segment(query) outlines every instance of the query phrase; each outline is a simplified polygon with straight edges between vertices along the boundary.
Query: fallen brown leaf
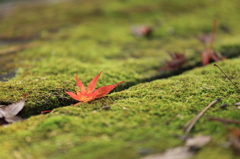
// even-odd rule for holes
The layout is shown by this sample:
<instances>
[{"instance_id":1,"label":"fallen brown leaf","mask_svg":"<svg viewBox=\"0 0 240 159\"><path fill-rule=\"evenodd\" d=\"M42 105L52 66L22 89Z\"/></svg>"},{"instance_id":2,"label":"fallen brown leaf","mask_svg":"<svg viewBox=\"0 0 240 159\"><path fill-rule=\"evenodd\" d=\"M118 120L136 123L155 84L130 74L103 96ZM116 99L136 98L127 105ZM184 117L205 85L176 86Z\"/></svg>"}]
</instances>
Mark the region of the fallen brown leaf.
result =
<instances>
[{"instance_id":1,"label":"fallen brown leaf","mask_svg":"<svg viewBox=\"0 0 240 159\"><path fill-rule=\"evenodd\" d=\"M162 67L158 69L158 71L167 70L171 70L169 71L175 70L179 68L185 63L186 63L186 59L185 54L180 53L176 52L172 53L169 53L170 57L171 55L172 60L170 61L166 61L166 64Z\"/></svg>"},{"instance_id":2,"label":"fallen brown leaf","mask_svg":"<svg viewBox=\"0 0 240 159\"><path fill-rule=\"evenodd\" d=\"M198 149L202 147L211 141L211 136L205 136L201 135L193 138L190 138L186 140L186 145L187 147L191 147L195 149Z\"/></svg>"},{"instance_id":3,"label":"fallen brown leaf","mask_svg":"<svg viewBox=\"0 0 240 159\"><path fill-rule=\"evenodd\" d=\"M190 158L194 156L194 153L190 151L189 152L189 148L184 146L178 146L180 147L176 147L168 150L162 154L160 154L150 155L143 158L141 159L186 159Z\"/></svg>"},{"instance_id":4,"label":"fallen brown leaf","mask_svg":"<svg viewBox=\"0 0 240 159\"><path fill-rule=\"evenodd\" d=\"M26 98L26 94L24 94L22 100L19 101L19 102L8 105L0 105L0 118L2 118L8 123L13 123L17 121L21 120L21 118L17 116L16 115L23 109L25 102Z\"/></svg>"},{"instance_id":5,"label":"fallen brown leaf","mask_svg":"<svg viewBox=\"0 0 240 159\"><path fill-rule=\"evenodd\" d=\"M229 129L228 137L229 143L230 141L231 146L234 150L234 152L238 155L240 155L240 129L236 129L235 127L235 129L231 128L232 129Z\"/></svg>"},{"instance_id":6,"label":"fallen brown leaf","mask_svg":"<svg viewBox=\"0 0 240 159\"><path fill-rule=\"evenodd\" d=\"M151 35L153 31L152 27L145 25L141 25L143 26L135 26L131 28L131 33L136 36L139 37L147 37L151 36Z\"/></svg>"},{"instance_id":7,"label":"fallen brown leaf","mask_svg":"<svg viewBox=\"0 0 240 159\"><path fill-rule=\"evenodd\" d=\"M191 158L195 155L197 151L195 150L198 150L207 144L211 141L211 137L209 136L205 136L201 135L193 138L190 138L186 139L185 146L181 146L169 149L165 152L161 154L150 155L142 158L143 159L186 159Z\"/></svg>"},{"instance_id":8,"label":"fallen brown leaf","mask_svg":"<svg viewBox=\"0 0 240 159\"><path fill-rule=\"evenodd\" d=\"M211 44L208 46L210 47L206 49L201 53L202 59L202 65L204 66L210 63L211 59L213 61L220 61L225 59L226 58L222 56L221 53L218 52L212 49L214 48L212 48L213 44L216 30L216 20L214 20L213 27L212 35L210 41L210 42L209 41L209 37L202 38L205 40L203 41Z\"/></svg>"}]
</instances>

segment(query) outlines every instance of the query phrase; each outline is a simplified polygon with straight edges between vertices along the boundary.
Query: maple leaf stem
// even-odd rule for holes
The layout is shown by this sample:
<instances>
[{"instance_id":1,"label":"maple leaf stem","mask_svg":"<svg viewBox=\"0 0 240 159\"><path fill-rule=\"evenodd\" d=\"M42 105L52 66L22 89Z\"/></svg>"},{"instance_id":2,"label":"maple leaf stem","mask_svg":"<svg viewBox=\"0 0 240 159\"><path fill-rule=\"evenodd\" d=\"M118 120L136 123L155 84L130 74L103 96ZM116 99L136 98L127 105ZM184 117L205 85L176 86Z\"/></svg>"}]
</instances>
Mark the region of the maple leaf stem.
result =
<instances>
[{"instance_id":1,"label":"maple leaf stem","mask_svg":"<svg viewBox=\"0 0 240 159\"><path fill-rule=\"evenodd\" d=\"M239 92L240 90L237 85L232 82L232 81L224 72L217 64L214 64L214 66L218 67L218 68L224 75L234 86Z\"/></svg>"},{"instance_id":2,"label":"maple leaf stem","mask_svg":"<svg viewBox=\"0 0 240 159\"><path fill-rule=\"evenodd\" d=\"M27 94L25 92L23 95L23 98L26 98L27 96Z\"/></svg>"},{"instance_id":3,"label":"maple leaf stem","mask_svg":"<svg viewBox=\"0 0 240 159\"><path fill-rule=\"evenodd\" d=\"M44 114L52 112L52 110L44 110L46 111L41 111L41 114Z\"/></svg>"},{"instance_id":4,"label":"maple leaf stem","mask_svg":"<svg viewBox=\"0 0 240 159\"><path fill-rule=\"evenodd\" d=\"M192 128L198 120L205 112L205 111L215 104L219 101L221 100L221 98L217 98L217 99L213 101L199 113L186 124L183 129L186 134L190 132Z\"/></svg>"},{"instance_id":5,"label":"maple leaf stem","mask_svg":"<svg viewBox=\"0 0 240 159\"><path fill-rule=\"evenodd\" d=\"M213 25L213 29L210 43L209 49L212 49L215 35L216 31L216 20L214 20Z\"/></svg>"},{"instance_id":6,"label":"maple leaf stem","mask_svg":"<svg viewBox=\"0 0 240 159\"><path fill-rule=\"evenodd\" d=\"M83 103L84 102L79 102L73 105L78 105Z\"/></svg>"}]
</instances>

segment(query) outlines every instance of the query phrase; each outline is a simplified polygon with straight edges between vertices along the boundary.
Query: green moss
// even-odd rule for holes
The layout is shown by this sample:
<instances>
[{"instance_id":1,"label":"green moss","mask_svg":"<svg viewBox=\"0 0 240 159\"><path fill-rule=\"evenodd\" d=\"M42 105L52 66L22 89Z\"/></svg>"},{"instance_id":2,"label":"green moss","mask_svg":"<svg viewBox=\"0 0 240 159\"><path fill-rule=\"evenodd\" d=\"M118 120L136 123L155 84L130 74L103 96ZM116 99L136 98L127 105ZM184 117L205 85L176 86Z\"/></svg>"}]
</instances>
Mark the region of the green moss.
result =
<instances>
[{"instance_id":1,"label":"green moss","mask_svg":"<svg viewBox=\"0 0 240 159\"><path fill-rule=\"evenodd\" d=\"M204 67L194 68L200 65L200 54L206 47L195 38L200 34L211 32L213 19L217 19L218 25L214 47L228 58L239 57L239 46L240 38L234 35L239 35L239 0L227 1L221 0L212 2L205 0L196 2L188 0L182 1L155 0L147 1L131 0L133 1L87 1L82 3L78 2L71 2L28 7L20 7L0 21L0 38L14 41L18 38L33 40L34 47L28 48L13 54L1 55L1 75L15 68L19 68L16 77L6 82L0 82L0 104L8 104L19 101L24 93L28 94L26 104L20 115L28 120L0 128L0 144L5 148L1 150L0 158L75 158L79 156L86 159L101 158L140 158L143 154L163 152L168 149L184 143L174 136L183 134L181 128L193 117L213 100L219 97L224 99L207 111L206 115L239 120L239 113L230 106L226 109L220 109L219 105L223 103L232 103L239 102L239 94L231 84L225 79L217 68L211 65ZM213 141L198 154L195 158L234 158L231 150L219 146L225 139L226 129L221 123L209 121L204 116L196 123L191 135L204 134L213 136ZM127 81L120 85L110 94L103 98L77 106L73 106L77 101L70 98L64 91L75 91L75 83L73 75L76 74L86 86L101 70L103 72L96 87L117 83L121 81ZM188 62L176 71L159 72L156 70L165 64L165 60L170 60L168 52L185 52ZM238 83L240 74L239 59L224 60L219 64L235 83ZM147 24L153 26L154 34L150 39L138 38L131 35L129 28L136 24ZM52 113L45 115L39 115L42 110L54 109ZM194 69L180 75L165 79L159 79L183 72L190 69ZM102 110L101 106L111 106L111 110ZM8 48L7 44L0 49Z\"/></svg>"},{"instance_id":2,"label":"green moss","mask_svg":"<svg viewBox=\"0 0 240 159\"><path fill-rule=\"evenodd\" d=\"M70 106L56 109L51 113L47 115L40 115L30 118L25 121L14 124L6 128L2 127L0 139L5 151L2 156L8 156L12 150L24 157L31 156L40 158L46 156L53 158L65 158L66 156L73 157L80 154L85 158L117 158L121 157L130 158L136 158L140 157L139 152L143 149L147 149L152 153L161 152L169 148L181 144L180 140L173 137L182 134L181 131L182 126L212 101L218 97L222 97L222 101L214 106L206 112L206 115L231 119L238 119L239 114L233 108L222 109L218 108L221 103L231 103L238 102L239 96L237 92L229 82L225 81L218 69L211 65L204 68L198 68L178 76L162 80L156 80L149 83L139 84L124 91L113 93L106 98L99 99L92 102L76 106ZM195 157L198 158L206 155L210 158L215 158L219 155L219 151L225 151L224 156L220 154L222 158L234 158L230 150L223 148L219 145L224 142L226 132L225 128L221 123L209 121L203 116L196 124L191 134L204 134L214 136L211 144L205 148ZM227 60L218 64L236 81L240 75L234 72L239 72L239 68L234 66L239 63L239 59L234 60ZM108 105L112 108L107 111L100 108L104 105ZM212 152L210 157L208 152Z\"/></svg>"}]
</instances>

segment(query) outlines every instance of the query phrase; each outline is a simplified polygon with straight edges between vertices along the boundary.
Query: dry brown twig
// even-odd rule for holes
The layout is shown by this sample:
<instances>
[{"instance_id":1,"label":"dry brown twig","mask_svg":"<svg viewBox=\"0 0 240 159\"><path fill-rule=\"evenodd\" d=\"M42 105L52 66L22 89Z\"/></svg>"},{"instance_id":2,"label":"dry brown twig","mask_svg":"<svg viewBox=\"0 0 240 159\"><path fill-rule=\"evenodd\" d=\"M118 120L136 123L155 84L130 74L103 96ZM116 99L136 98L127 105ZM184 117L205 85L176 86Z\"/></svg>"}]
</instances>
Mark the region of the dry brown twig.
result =
<instances>
[{"instance_id":1,"label":"dry brown twig","mask_svg":"<svg viewBox=\"0 0 240 159\"><path fill-rule=\"evenodd\" d=\"M227 119L215 117L206 117L210 120L217 121L225 123L229 123L240 124L240 121L238 120Z\"/></svg>"},{"instance_id":2,"label":"dry brown twig","mask_svg":"<svg viewBox=\"0 0 240 159\"><path fill-rule=\"evenodd\" d=\"M12 54L13 53L19 52L26 49L32 48L36 46L35 44L27 44L23 45L14 46L4 49L0 50L0 55Z\"/></svg>"},{"instance_id":3,"label":"dry brown twig","mask_svg":"<svg viewBox=\"0 0 240 159\"><path fill-rule=\"evenodd\" d=\"M189 133L190 132L192 128L198 120L206 111L208 109L219 101L221 100L221 98L217 98L217 99L213 101L199 113L186 124L183 128L183 129L185 133Z\"/></svg>"},{"instance_id":4,"label":"dry brown twig","mask_svg":"<svg viewBox=\"0 0 240 159\"><path fill-rule=\"evenodd\" d=\"M214 64L214 66L216 66L224 75L234 86L239 92L240 90L236 84L232 82L232 81L224 72L217 64Z\"/></svg>"}]
</instances>

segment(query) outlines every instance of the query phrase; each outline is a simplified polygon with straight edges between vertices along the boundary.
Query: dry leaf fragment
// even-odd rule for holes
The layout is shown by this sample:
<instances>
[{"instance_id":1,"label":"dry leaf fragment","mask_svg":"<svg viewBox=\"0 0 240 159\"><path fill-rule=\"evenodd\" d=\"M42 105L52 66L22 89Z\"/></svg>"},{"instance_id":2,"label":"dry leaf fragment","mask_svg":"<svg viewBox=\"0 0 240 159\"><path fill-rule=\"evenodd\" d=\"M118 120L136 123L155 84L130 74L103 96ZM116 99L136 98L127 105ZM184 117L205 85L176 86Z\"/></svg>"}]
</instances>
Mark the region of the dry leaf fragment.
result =
<instances>
[{"instance_id":1,"label":"dry leaf fragment","mask_svg":"<svg viewBox=\"0 0 240 159\"><path fill-rule=\"evenodd\" d=\"M176 52L168 54L170 55L172 59L171 61L167 61L165 65L162 67L158 69L158 71L167 70L171 70L169 71L174 70L175 70L179 68L186 62L186 58L184 54Z\"/></svg>"},{"instance_id":2,"label":"dry leaf fragment","mask_svg":"<svg viewBox=\"0 0 240 159\"><path fill-rule=\"evenodd\" d=\"M17 121L21 120L21 118L17 116L16 116L23 108L25 103L26 97L28 95L24 94L22 100L19 101L19 102L8 105L0 105L0 118L4 118L5 121L9 123L13 123Z\"/></svg>"},{"instance_id":3,"label":"dry leaf fragment","mask_svg":"<svg viewBox=\"0 0 240 159\"><path fill-rule=\"evenodd\" d=\"M207 34L203 34L199 36L198 37L198 38L202 43L206 45L210 44L211 40L211 35Z\"/></svg>"},{"instance_id":4,"label":"dry leaf fragment","mask_svg":"<svg viewBox=\"0 0 240 159\"><path fill-rule=\"evenodd\" d=\"M151 35L153 31L152 27L145 25L141 25L143 26L135 26L131 28L131 33L136 36L139 37L147 37L151 36Z\"/></svg>"},{"instance_id":5,"label":"dry leaf fragment","mask_svg":"<svg viewBox=\"0 0 240 159\"><path fill-rule=\"evenodd\" d=\"M22 120L22 118L18 116L11 116L13 117L9 117L5 118L5 121L9 123L12 123Z\"/></svg>"},{"instance_id":6,"label":"dry leaf fragment","mask_svg":"<svg viewBox=\"0 0 240 159\"><path fill-rule=\"evenodd\" d=\"M201 136L203 135L192 138L188 138L186 141L185 146L181 146L169 149L165 152L162 154L149 155L141 159L185 159L192 158L195 154L197 151L195 150L199 150L202 147L207 144L211 141L211 137L209 136Z\"/></svg>"},{"instance_id":7,"label":"dry leaf fragment","mask_svg":"<svg viewBox=\"0 0 240 159\"><path fill-rule=\"evenodd\" d=\"M211 48L209 49L208 49L202 52L202 62L203 66L204 66L210 63L211 59L213 61L220 61L225 59L226 58L222 56L221 53L220 53L216 51Z\"/></svg>"},{"instance_id":8,"label":"dry leaf fragment","mask_svg":"<svg viewBox=\"0 0 240 159\"><path fill-rule=\"evenodd\" d=\"M102 106L102 109L107 110L108 110L112 107L108 106Z\"/></svg>"},{"instance_id":9,"label":"dry leaf fragment","mask_svg":"<svg viewBox=\"0 0 240 159\"><path fill-rule=\"evenodd\" d=\"M234 150L236 154L240 155L240 142L239 137L238 137L233 134L229 134L228 136L229 142L230 142L232 147Z\"/></svg>"},{"instance_id":10,"label":"dry leaf fragment","mask_svg":"<svg viewBox=\"0 0 240 159\"><path fill-rule=\"evenodd\" d=\"M210 63L211 60L216 61L224 60L226 58L224 57L218 52L212 49L212 47L214 40L216 29L216 20L214 20L213 27L212 35L211 38L209 48L205 50L201 53L202 58L202 62L203 66L204 66ZM210 40L206 38L206 42Z\"/></svg>"},{"instance_id":11,"label":"dry leaf fragment","mask_svg":"<svg viewBox=\"0 0 240 159\"><path fill-rule=\"evenodd\" d=\"M240 129L229 129L228 139L231 145L234 150L234 152L238 155L240 155Z\"/></svg>"},{"instance_id":12,"label":"dry leaf fragment","mask_svg":"<svg viewBox=\"0 0 240 159\"><path fill-rule=\"evenodd\" d=\"M187 147L191 147L195 149L198 149L202 147L211 141L211 136L205 136L202 135L192 138L187 139L186 144Z\"/></svg>"},{"instance_id":13,"label":"dry leaf fragment","mask_svg":"<svg viewBox=\"0 0 240 159\"><path fill-rule=\"evenodd\" d=\"M238 103L234 103L233 105L238 106L240 106L240 102L236 102Z\"/></svg>"},{"instance_id":14,"label":"dry leaf fragment","mask_svg":"<svg viewBox=\"0 0 240 159\"><path fill-rule=\"evenodd\" d=\"M150 155L143 158L141 159L186 159L190 158L194 156L194 153L190 151L189 152L189 148L184 146L181 146L177 147L167 150L165 153L161 154Z\"/></svg>"}]
</instances>

